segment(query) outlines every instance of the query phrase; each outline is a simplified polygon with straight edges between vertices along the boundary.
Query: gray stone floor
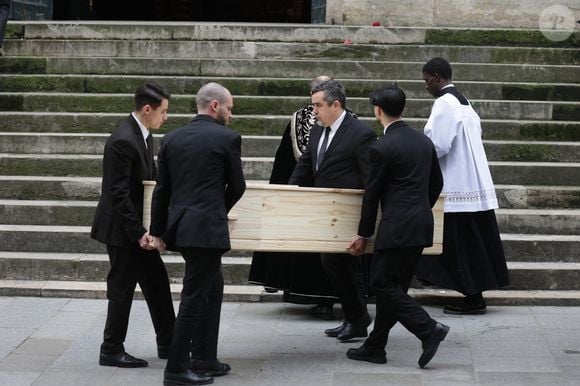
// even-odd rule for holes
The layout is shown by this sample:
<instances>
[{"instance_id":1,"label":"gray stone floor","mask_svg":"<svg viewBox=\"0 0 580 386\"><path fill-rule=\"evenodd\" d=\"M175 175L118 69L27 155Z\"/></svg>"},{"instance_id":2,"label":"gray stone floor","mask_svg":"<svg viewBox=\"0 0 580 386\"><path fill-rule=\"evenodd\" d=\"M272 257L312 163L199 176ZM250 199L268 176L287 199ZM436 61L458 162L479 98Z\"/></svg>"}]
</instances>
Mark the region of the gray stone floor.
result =
<instances>
[{"instance_id":1,"label":"gray stone floor","mask_svg":"<svg viewBox=\"0 0 580 386\"><path fill-rule=\"evenodd\" d=\"M275 303L223 303L219 358L233 365L231 374L215 379L215 385L403 385L408 386L503 385L580 385L580 307L490 307L487 315L464 317L442 315L440 308L428 307L429 311L435 318L451 327L450 334L429 366L421 371L417 365L421 343L400 326L396 326L391 335L387 349L388 361L386 366L348 360L344 354L349 347L357 347L362 342L342 343L323 336L322 329L335 326L334 322L316 320L309 317L306 306ZM126 345L127 351L150 362L150 367L143 369L121 369L98 366L97 360L106 311L106 300L0 297L0 385L161 385L164 361L157 359L154 336L146 305L142 300L134 302Z\"/></svg>"}]
</instances>

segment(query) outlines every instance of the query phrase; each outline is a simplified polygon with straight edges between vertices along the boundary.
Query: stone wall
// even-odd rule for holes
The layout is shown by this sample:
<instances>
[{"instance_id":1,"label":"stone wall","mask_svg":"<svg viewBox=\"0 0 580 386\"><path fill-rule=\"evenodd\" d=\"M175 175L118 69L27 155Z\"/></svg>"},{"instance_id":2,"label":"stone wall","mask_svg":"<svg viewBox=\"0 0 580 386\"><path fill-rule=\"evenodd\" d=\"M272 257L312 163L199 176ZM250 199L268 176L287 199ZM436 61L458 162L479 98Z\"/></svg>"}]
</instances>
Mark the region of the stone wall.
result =
<instances>
[{"instance_id":1,"label":"stone wall","mask_svg":"<svg viewBox=\"0 0 580 386\"><path fill-rule=\"evenodd\" d=\"M578 29L580 25L575 21L580 20L580 0L406 0L402 1L380 0L327 0L326 20L328 24L368 25L376 21L380 22L384 26L460 27L487 28L529 28Z\"/></svg>"}]
</instances>

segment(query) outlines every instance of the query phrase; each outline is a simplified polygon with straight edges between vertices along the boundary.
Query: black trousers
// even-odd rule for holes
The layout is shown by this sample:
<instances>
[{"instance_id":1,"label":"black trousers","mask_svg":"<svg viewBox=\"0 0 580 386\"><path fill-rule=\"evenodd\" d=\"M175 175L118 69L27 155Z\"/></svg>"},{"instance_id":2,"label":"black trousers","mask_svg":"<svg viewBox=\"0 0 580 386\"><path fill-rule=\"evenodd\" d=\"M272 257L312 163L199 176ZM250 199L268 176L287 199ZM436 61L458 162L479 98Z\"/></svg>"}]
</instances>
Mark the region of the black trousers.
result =
<instances>
[{"instance_id":1,"label":"black trousers","mask_svg":"<svg viewBox=\"0 0 580 386\"><path fill-rule=\"evenodd\" d=\"M157 251L148 251L141 249L138 245L127 247L107 246L111 266L107 278L108 311L104 333L104 340L101 346L101 352L108 354L115 354L124 351L124 343L127 332L130 311L137 282L138 283L146 300L155 330L158 345L170 345L175 319L175 315L170 290L168 275L162 259Z\"/></svg>"},{"instance_id":2,"label":"black trousers","mask_svg":"<svg viewBox=\"0 0 580 386\"><path fill-rule=\"evenodd\" d=\"M178 315L176 320L166 369L173 372L181 372L190 367L190 358L195 359L209 361L217 360L217 350L220 318L224 284L221 268L221 257L226 250L198 248L180 248L179 250L185 260L185 271Z\"/></svg>"},{"instance_id":3,"label":"black trousers","mask_svg":"<svg viewBox=\"0 0 580 386\"><path fill-rule=\"evenodd\" d=\"M353 256L349 254L337 254L323 253L321 256L321 261L327 273L330 282L339 298L345 316L345 320L349 322L354 322L367 314L367 308L364 294L362 273L363 271L361 257Z\"/></svg>"},{"instance_id":4,"label":"black trousers","mask_svg":"<svg viewBox=\"0 0 580 386\"><path fill-rule=\"evenodd\" d=\"M386 346L390 329L399 322L409 331L422 340L428 337L436 323L429 315L407 292L418 260L422 253L423 247L408 247L387 250L375 251L371 271L371 289L376 297L376 316L374 328L365 342L366 347L377 350L383 350Z\"/></svg>"}]
</instances>

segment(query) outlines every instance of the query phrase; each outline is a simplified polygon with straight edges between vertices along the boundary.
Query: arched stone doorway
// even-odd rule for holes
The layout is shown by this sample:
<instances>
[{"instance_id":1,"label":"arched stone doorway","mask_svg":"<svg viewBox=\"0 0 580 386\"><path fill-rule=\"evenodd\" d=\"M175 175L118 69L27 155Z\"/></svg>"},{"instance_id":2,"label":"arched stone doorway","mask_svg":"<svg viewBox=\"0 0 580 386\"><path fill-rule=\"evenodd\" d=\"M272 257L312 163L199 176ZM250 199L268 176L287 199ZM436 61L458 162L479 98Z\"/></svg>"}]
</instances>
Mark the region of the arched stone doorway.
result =
<instances>
[{"instance_id":1,"label":"arched stone doorway","mask_svg":"<svg viewBox=\"0 0 580 386\"><path fill-rule=\"evenodd\" d=\"M326 0L193 0L123 0L119 8L120 0L53 0L53 20L135 20L158 21L205 21L228 22L261 22L294 23L324 22L324 15L321 11L324 7Z\"/></svg>"}]
</instances>

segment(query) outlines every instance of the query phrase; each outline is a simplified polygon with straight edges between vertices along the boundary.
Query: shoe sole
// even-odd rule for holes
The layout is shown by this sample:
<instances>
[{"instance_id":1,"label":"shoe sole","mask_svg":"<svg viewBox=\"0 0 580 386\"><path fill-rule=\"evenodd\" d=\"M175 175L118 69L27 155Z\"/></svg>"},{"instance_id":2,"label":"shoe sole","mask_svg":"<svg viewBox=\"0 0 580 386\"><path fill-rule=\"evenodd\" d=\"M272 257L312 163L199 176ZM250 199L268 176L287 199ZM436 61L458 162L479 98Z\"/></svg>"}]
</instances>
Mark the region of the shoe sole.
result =
<instances>
[{"instance_id":1,"label":"shoe sole","mask_svg":"<svg viewBox=\"0 0 580 386\"><path fill-rule=\"evenodd\" d=\"M135 365L127 364L121 364L114 362L99 361L99 365L102 366L114 367L125 368L133 368L148 367L148 364L133 364Z\"/></svg>"},{"instance_id":2,"label":"shoe sole","mask_svg":"<svg viewBox=\"0 0 580 386\"><path fill-rule=\"evenodd\" d=\"M200 373L205 373L211 375L209 376L217 377L226 375L230 372L228 371L210 371L202 369L191 368L192 371Z\"/></svg>"},{"instance_id":3,"label":"shoe sole","mask_svg":"<svg viewBox=\"0 0 580 386\"><path fill-rule=\"evenodd\" d=\"M366 334L360 334L352 336L342 337L338 337L337 335L337 340L339 340L341 342L346 342L356 338L364 338L368 336L368 332L364 333Z\"/></svg>"},{"instance_id":4,"label":"shoe sole","mask_svg":"<svg viewBox=\"0 0 580 386\"><path fill-rule=\"evenodd\" d=\"M421 369L422 369L430 362L437 352L441 342L445 339L448 334L450 330L450 326L444 326L444 330L437 343L433 348L433 349L429 354L429 355L424 358L423 363L422 365L421 362L421 357L418 362L418 363Z\"/></svg>"},{"instance_id":5,"label":"shoe sole","mask_svg":"<svg viewBox=\"0 0 580 386\"><path fill-rule=\"evenodd\" d=\"M443 313L445 314L456 315L481 315L486 314L486 309L479 310L465 311L456 311L443 309Z\"/></svg>"},{"instance_id":6,"label":"shoe sole","mask_svg":"<svg viewBox=\"0 0 580 386\"><path fill-rule=\"evenodd\" d=\"M164 380L163 383L164 386L178 386L197 385L202 385L211 384L214 382L212 378L211 380L201 382L191 383L186 383L174 381L168 381Z\"/></svg>"},{"instance_id":7,"label":"shoe sole","mask_svg":"<svg viewBox=\"0 0 580 386\"><path fill-rule=\"evenodd\" d=\"M349 355L347 351L347 357L352 360L363 361L364 361L377 364L385 364L387 363L387 359L385 358L366 358L354 356L350 354Z\"/></svg>"}]
</instances>

